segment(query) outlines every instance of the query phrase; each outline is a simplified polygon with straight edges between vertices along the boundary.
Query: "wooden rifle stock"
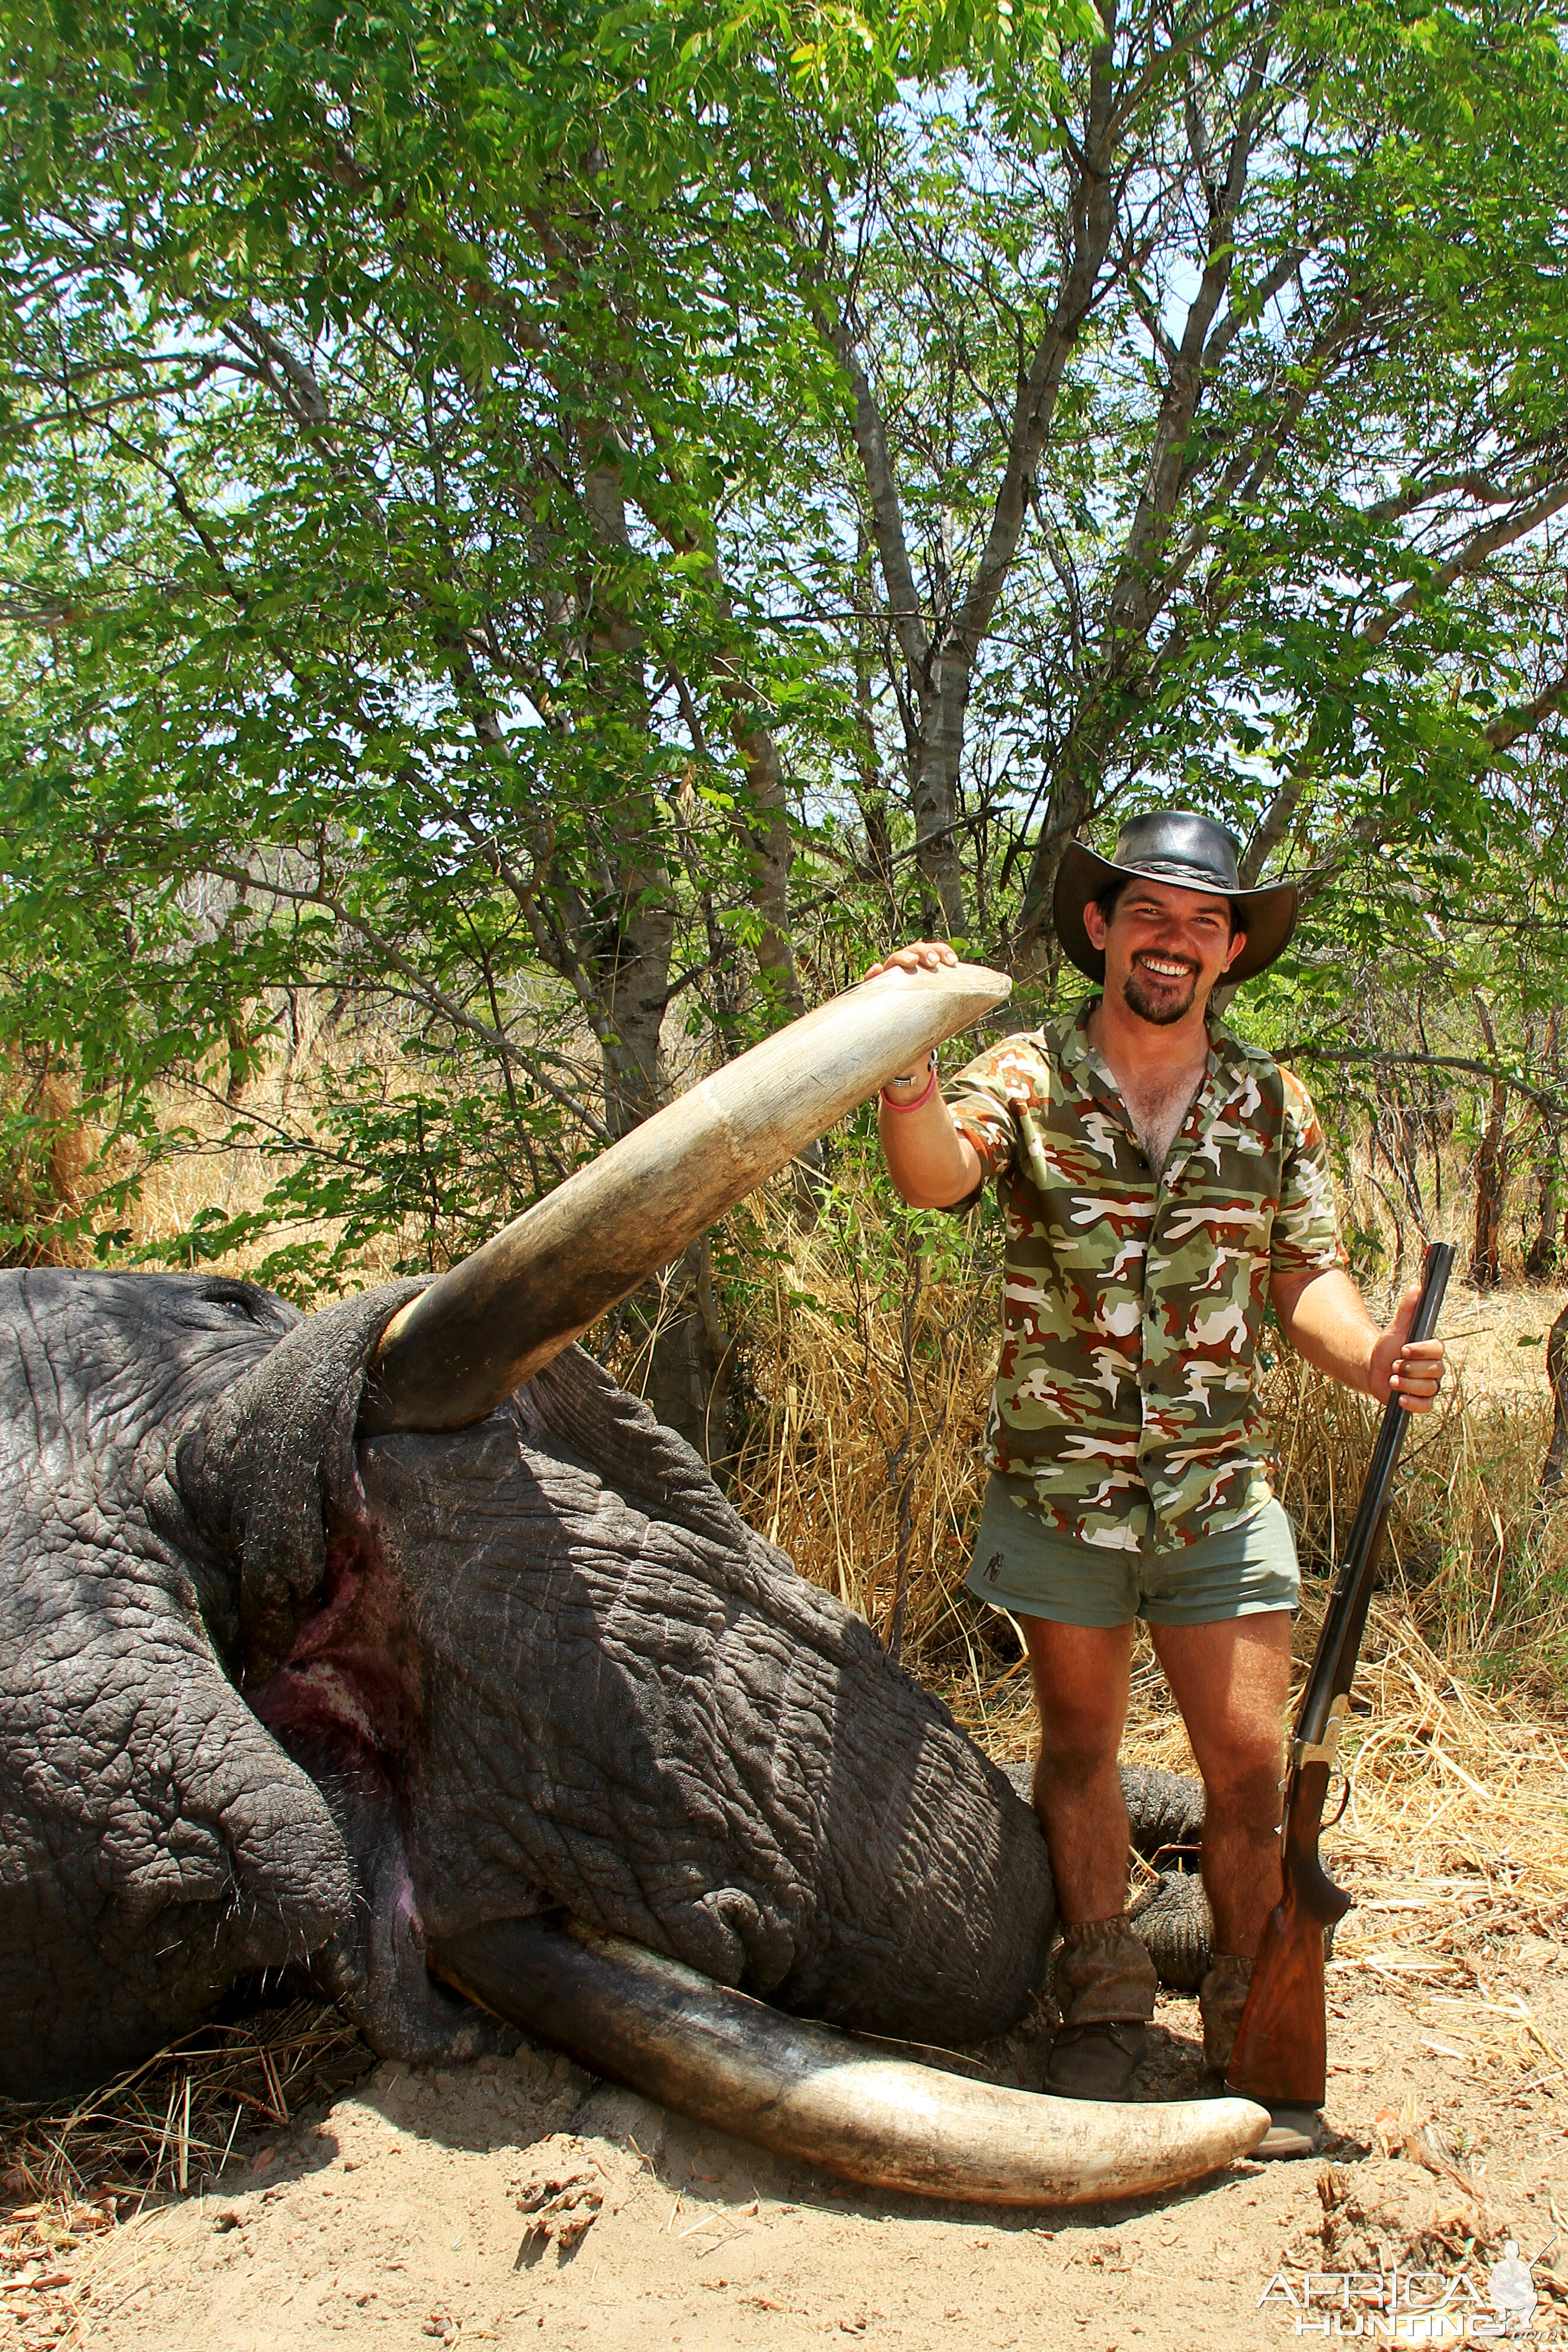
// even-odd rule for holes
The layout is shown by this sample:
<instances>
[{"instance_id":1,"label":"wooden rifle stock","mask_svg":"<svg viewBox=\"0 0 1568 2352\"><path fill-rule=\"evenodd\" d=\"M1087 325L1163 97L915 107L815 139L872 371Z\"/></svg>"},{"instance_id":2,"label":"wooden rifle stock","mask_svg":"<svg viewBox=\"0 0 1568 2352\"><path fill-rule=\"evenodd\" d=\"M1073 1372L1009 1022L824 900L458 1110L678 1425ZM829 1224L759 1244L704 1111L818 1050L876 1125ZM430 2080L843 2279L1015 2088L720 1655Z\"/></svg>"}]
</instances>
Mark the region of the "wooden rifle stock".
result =
<instances>
[{"instance_id":1,"label":"wooden rifle stock","mask_svg":"<svg viewBox=\"0 0 1568 2352\"><path fill-rule=\"evenodd\" d=\"M1227 2088L1266 2102L1320 2108L1327 2090L1323 1932L1350 1908L1351 1898L1326 1875L1317 1848L1328 1786L1353 1681L1384 1536L1392 1481L1409 1417L1396 1394L1388 1404L1295 1721L1286 1782L1281 1843L1282 1894L1267 1924L1226 2078ZM1421 1297L1408 1338L1416 1341L1432 1336L1454 1255L1448 1244L1433 1244L1426 1253Z\"/></svg>"}]
</instances>

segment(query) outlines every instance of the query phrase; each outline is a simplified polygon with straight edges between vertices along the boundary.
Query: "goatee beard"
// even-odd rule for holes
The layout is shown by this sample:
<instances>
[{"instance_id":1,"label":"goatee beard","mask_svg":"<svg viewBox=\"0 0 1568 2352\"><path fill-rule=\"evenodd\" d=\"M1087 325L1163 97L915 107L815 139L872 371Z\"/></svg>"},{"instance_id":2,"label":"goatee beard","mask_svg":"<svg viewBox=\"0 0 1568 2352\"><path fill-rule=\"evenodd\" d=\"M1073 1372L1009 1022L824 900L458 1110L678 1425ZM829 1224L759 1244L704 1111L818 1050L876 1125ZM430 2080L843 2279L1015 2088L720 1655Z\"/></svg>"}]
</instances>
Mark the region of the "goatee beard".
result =
<instances>
[{"instance_id":1,"label":"goatee beard","mask_svg":"<svg viewBox=\"0 0 1568 2352\"><path fill-rule=\"evenodd\" d=\"M1124 998L1129 1010L1152 1025L1173 1025L1185 1018L1192 1009L1196 996L1197 975L1192 975L1186 995L1178 1000L1150 994L1142 982L1134 966L1129 971L1124 985Z\"/></svg>"}]
</instances>

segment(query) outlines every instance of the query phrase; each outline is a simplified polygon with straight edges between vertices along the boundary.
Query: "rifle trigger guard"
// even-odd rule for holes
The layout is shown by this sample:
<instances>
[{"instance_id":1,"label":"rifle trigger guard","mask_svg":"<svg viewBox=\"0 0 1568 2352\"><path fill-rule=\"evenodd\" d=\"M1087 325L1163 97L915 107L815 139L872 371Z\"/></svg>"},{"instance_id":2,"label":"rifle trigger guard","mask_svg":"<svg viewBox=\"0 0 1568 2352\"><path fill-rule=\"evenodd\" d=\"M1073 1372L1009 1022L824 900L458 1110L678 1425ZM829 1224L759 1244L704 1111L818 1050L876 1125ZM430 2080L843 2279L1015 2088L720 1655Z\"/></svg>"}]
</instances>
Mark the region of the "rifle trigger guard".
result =
<instances>
[{"instance_id":1,"label":"rifle trigger guard","mask_svg":"<svg viewBox=\"0 0 1568 2352\"><path fill-rule=\"evenodd\" d=\"M1325 1825L1332 1828L1343 1819L1348 1807L1352 1791L1351 1782L1348 1775L1342 1775L1343 1790L1339 1805L1335 1812Z\"/></svg>"},{"instance_id":2,"label":"rifle trigger guard","mask_svg":"<svg viewBox=\"0 0 1568 2352\"><path fill-rule=\"evenodd\" d=\"M1332 1768L1337 1751L1344 1719L1349 1712L1349 1693L1341 1693L1333 1701L1321 1741L1312 1744L1298 1743L1294 1759L1298 1769L1320 1763Z\"/></svg>"}]
</instances>

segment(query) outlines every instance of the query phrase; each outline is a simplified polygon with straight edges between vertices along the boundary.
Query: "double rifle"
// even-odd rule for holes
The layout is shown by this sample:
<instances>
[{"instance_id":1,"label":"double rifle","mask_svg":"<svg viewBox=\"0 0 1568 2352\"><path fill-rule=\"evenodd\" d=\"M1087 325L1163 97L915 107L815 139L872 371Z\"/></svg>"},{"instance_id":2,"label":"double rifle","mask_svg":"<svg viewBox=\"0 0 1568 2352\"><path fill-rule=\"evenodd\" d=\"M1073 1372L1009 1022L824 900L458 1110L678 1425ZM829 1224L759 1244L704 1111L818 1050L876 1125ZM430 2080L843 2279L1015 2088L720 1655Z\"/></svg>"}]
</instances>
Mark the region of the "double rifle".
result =
<instances>
[{"instance_id":1,"label":"double rifle","mask_svg":"<svg viewBox=\"0 0 1568 2352\"><path fill-rule=\"evenodd\" d=\"M1335 1582L1293 1728L1281 1830L1282 1897L1268 1921L1226 2079L1228 2089L1275 2105L1321 2108L1327 2089L1323 1932L1348 1911L1352 1898L1328 1877L1319 1859L1318 1845L1329 1782L1345 1716L1383 1542L1392 1483L1409 1417L1396 1393L1386 1407L1357 1514ZM1408 1337L1412 1341L1429 1339L1436 1325L1453 1258L1448 1244L1434 1244L1427 1251L1419 1301Z\"/></svg>"}]
</instances>

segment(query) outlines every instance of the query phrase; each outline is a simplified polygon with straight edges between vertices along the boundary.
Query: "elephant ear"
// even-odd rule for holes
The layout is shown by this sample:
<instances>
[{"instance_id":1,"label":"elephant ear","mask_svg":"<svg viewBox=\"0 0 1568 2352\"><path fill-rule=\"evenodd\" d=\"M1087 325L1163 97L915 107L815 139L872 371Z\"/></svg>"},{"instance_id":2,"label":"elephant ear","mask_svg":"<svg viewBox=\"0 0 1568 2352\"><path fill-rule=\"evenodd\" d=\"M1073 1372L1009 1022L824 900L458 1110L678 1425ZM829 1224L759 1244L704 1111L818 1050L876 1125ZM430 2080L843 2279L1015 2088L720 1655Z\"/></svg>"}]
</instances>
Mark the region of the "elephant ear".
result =
<instances>
[{"instance_id":1,"label":"elephant ear","mask_svg":"<svg viewBox=\"0 0 1568 2352\"><path fill-rule=\"evenodd\" d=\"M329 1536L359 1523L365 1506L355 1454L355 1431L368 1372L387 1324L425 1285L412 1280L378 1288L313 1315L210 1402L180 1444L174 1470L179 1493L204 1537L236 1579L245 1679L254 1686L277 1671L288 1655L298 1622L324 1578Z\"/></svg>"}]
</instances>

